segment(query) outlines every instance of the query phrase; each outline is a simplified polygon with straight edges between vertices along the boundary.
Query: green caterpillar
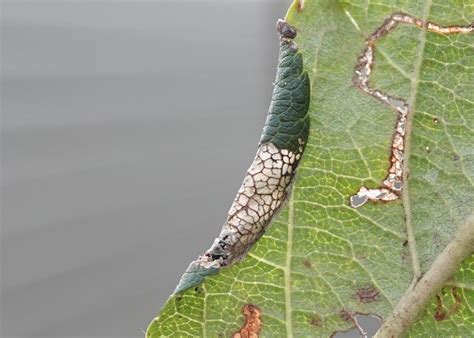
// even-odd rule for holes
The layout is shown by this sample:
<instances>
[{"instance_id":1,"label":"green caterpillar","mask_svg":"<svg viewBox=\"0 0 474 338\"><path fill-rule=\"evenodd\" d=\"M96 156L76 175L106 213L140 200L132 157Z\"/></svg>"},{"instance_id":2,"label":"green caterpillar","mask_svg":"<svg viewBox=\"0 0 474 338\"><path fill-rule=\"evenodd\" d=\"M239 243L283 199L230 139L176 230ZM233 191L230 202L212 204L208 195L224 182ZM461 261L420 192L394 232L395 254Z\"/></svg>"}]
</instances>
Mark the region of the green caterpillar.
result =
<instances>
[{"instance_id":1,"label":"green caterpillar","mask_svg":"<svg viewBox=\"0 0 474 338\"><path fill-rule=\"evenodd\" d=\"M243 183L234 200L220 234L206 253L191 263L175 289L175 294L201 283L205 277L216 273L220 269L243 259L248 251L263 234L274 216L282 206L289 193L291 184L308 139L310 124L308 112L310 97L310 82L307 73L303 71L302 57L293 40L296 36L296 30L282 19L276 23L280 41L280 52L277 72L271 104L255 159L248 170Z\"/></svg>"}]
</instances>

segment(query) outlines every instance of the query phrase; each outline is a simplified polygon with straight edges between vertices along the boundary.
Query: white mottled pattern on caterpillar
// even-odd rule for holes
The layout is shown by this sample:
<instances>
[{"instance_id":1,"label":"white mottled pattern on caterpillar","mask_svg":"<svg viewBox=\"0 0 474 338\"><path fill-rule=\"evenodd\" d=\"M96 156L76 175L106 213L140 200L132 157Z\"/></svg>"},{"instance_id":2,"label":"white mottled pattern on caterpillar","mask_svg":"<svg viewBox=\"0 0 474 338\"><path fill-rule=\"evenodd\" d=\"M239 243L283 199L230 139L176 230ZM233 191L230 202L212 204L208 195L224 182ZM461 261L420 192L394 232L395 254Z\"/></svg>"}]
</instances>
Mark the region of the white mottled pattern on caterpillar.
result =
<instances>
[{"instance_id":1,"label":"white mottled pattern on caterpillar","mask_svg":"<svg viewBox=\"0 0 474 338\"><path fill-rule=\"evenodd\" d=\"M243 258L248 250L263 234L276 212L280 209L287 197L294 174L303 151L303 141L297 153L285 149L281 150L271 143L265 143L260 146L255 158L247 172L242 185L238 192L228 213L227 219L222 229L221 233L212 246L198 261L203 266L212 266L217 268L228 265Z\"/></svg>"}]
</instances>

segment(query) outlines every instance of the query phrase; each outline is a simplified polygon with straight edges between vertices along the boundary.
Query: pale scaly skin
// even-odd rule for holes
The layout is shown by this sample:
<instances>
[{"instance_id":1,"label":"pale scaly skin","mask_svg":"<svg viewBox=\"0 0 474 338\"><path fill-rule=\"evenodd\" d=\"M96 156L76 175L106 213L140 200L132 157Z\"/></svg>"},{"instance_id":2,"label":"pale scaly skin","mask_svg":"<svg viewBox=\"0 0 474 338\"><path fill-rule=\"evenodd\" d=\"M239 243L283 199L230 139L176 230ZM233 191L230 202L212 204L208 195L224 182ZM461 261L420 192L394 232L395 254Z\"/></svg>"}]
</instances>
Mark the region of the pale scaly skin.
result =
<instances>
[{"instance_id":1,"label":"pale scaly skin","mask_svg":"<svg viewBox=\"0 0 474 338\"><path fill-rule=\"evenodd\" d=\"M229 211L228 216L220 235L215 241L213 245L201 259L205 261L210 259L220 267L229 265L241 259L246 252L263 234L275 214L280 208L288 195L290 185L294 176L297 165L303 151L303 144L297 153L286 150L280 150L270 142L261 145L251 166L248 170L243 183Z\"/></svg>"},{"instance_id":2,"label":"pale scaly skin","mask_svg":"<svg viewBox=\"0 0 474 338\"><path fill-rule=\"evenodd\" d=\"M247 252L264 233L270 224L274 216L281 208L288 196L293 178L307 141L309 132L309 117L307 113L309 105L309 79L307 73L303 71L302 58L293 39L296 35L296 30L284 21L278 21L277 28L280 38L280 60L270 109L256 156L247 172L243 183L234 200L220 234L208 251L190 264L174 292L180 292L197 285L207 276L216 273L220 268L228 266L244 258Z\"/></svg>"},{"instance_id":3,"label":"pale scaly skin","mask_svg":"<svg viewBox=\"0 0 474 338\"><path fill-rule=\"evenodd\" d=\"M244 181L235 198L229 211L228 216L219 236L209 250L190 265L177 286L175 293L182 291L198 284L208 275L212 275L220 269L244 258L246 253L263 234L271 222L274 215L280 210L290 191L291 185L295 172L304 149L303 141L296 153L285 149L281 150L271 143L265 143L260 146L253 162L246 174Z\"/></svg>"}]
</instances>

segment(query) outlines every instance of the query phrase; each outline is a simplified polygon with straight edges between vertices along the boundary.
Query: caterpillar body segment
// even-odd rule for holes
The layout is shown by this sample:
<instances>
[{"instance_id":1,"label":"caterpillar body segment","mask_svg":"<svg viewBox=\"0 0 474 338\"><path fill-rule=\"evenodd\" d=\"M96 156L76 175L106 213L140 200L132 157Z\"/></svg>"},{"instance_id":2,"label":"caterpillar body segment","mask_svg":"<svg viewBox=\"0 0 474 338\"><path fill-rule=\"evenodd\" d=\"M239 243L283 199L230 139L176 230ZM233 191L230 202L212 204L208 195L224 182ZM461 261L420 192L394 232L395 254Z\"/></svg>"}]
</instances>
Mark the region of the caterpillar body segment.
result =
<instances>
[{"instance_id":1,"label":"caterpillar body segment","mask_svg":"<svg viewBox=\"0 0 474 338\"><path fill-rule=\"evenodd\" d=\"M302 58L293 39L296 35L296 30L284 21L278 20L277 29L280 39L280 52L276 79L270 107L256 155L232 204L220 234L215 240L211 248L196 260L191 263L178 284L175 294L199 284L208 276L216 273L222 268L230 265L244 258L249 249L259 240L271 222L273 217L281 208L288 196L295 173L308 139L310 124L308 112L310 96L310 83L307 73L303 71L303 63Z\"/></svg>"}]
</instances>

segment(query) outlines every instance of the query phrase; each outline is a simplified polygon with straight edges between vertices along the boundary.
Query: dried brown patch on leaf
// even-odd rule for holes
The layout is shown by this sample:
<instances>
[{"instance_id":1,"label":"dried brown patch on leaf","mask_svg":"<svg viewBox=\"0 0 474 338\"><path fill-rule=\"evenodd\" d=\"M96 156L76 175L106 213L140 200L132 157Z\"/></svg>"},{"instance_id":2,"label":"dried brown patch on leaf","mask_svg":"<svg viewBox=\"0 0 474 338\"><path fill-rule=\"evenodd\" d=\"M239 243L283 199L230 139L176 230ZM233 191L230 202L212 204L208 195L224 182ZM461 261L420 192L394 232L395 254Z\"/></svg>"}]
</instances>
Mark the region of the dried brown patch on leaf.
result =
<instances>
[{"instance_id":1,"label":"dried brown patch on leaf","mask_svg":"<svg viewBox=\"0 0 474 338\"><path fill-rule=\"evenodd\" d=\"M413 107L410 107L407 101L403 99L383 92L370 86L369 81L375 62L375 49L376 41L385 36L395 29L400 24L409 24L433 32L441 34L466 33L470 33L474 32L474 24L463 26L444 26L431 22L422 20L405 13L394 13L388 18L366 39L365 43L366 47L358 59L353 78L353 83L366 94L371 96L394 109L397 114L397 119L392 140L391 148L390 165L387 175L379 188L371 189L362 186L356 194L350 196L350 204L353 208L357 208L365 204L369 201L382 201L387 202L399 199L404 185L404 171L407 171L405 157L405 136L408 119L408 115L413 113ZM439 120L434 117L433 122L438 125ZM430 153L430 148L426 146L426 151Z\"/></svg>"},{"instance_id":2,"label":"dried brown patch on leaf","mask_svg":"<svg viewBox=\"0 0 474 338\"><path fill-rule=\"evenodd\" d=\"M321 327L323 326L323 322L321 316L320 316L316 314L312 316L309 321L309 324L314 327Z\"/></svg>"},{"instance_id":3,"label":"dried brown patch on leaf","mask_svg":"<svg viewBox=\"0 0 474 338\"><path fill-rule=\"evenodd\" d=\"M258 338L258 335L262 328L263 324L262 319L261 321L262 314L261 310L256 306L251 304L247 304L243 308L242 312L245 318L245 323L241 329L233 335L233 338Z\"/></svg>"},{"instance_id":4,"label":"dried brown patch on leaf","mask_svg":"<svg viewBox=\"0 0 474 338\"><path fill-rule=\"evenodd\" d=\"M298 2L297 11L300 12L304 9L304 0L298 0Z\"/></svg>"},{"instance_id":5,"label":"dried brown patch on leaf","mask_svg":"<svg viewBox=\"0 0 474 338\"><path fill-rule=\"evenodd\" d=\"M379 290L372 286L368 286L368 287L359 288L355 294L356 299L361 303L365 304L377 301L379 296Z\"/></svg>"},{"instance_id":6,"label":"dried brown patch on leaf","mask_svg":"<svg viewBox=\"0 0 474 338\"><path fill-rule=\"evenodd\" d=\"M445 309L443 302L442 296L439 294L436 295L436 306L434 315L434 319L437 321L443 321L447 319L459 310L461 303L461 297L456 286L451 289L452 296L454 300L454 304L449 308Z\"/></svg>"},{"instance_id":7,"label":"dried brown patch on leaf","mask_svg":"<svg viewBox=\"0 0 474 338\"><path fill-rule=\"evenodd\" d=\"M344 308L339 313L341 318L345 321L352 321L355 315L351 310Z\"/></svg>"}]
</instances>

